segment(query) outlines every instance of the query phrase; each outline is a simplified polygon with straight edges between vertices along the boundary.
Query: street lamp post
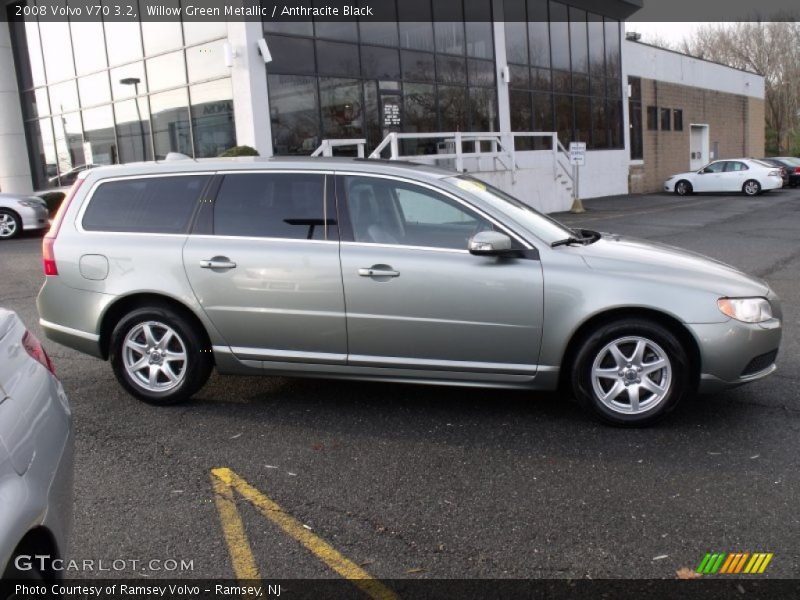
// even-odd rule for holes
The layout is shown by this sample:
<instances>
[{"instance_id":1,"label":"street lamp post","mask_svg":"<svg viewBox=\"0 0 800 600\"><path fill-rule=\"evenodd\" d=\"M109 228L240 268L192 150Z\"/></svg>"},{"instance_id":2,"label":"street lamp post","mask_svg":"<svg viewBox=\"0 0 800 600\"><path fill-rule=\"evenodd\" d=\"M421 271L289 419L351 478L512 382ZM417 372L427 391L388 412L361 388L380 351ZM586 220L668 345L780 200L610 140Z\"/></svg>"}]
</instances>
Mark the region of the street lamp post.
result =
<instances>
[{"instance_id":1,"label":"street lamp post","mask_svg":"<svg viewBox=\"0 0 800 600\"><path fill-rule=\"evenodd\" d=\"M140 133L142 145L142 151L143 153L142 160L146 160L146 147L144 127L138 102L138 86L141 81L141 79L137 77L128 77L120 80L120 84L125 85L133 85L134 87L135 96L134 101L136 105L137 118L139 122Z\"/></svg>"}]
</instances>

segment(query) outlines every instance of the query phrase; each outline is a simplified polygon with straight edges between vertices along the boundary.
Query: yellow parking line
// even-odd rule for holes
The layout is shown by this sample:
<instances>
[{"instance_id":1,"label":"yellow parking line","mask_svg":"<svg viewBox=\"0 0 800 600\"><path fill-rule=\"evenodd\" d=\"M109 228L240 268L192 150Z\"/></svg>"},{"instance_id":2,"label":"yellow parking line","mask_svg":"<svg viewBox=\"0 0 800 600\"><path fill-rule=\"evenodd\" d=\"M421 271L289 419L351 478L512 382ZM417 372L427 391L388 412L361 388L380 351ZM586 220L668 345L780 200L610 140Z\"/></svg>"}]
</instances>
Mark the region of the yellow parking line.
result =
<instances>
[{"instance_id":1,"label":"yellow parking line","mask_svg":"<svg viewBox=\"0 0 800 600\"><path fill-rule=\"evenodd\" d=\"M260 576L250 545L245 532L242 520L236 506L232 487L229 481L212 471L212 484L214 491L214 496L224 534L236 576L240 580L259 580Z\"/></svg>"},{"instance_id":2,"label":"yellow parking line","mask_svg":"<svg viewBox=\"0 0 800 600\"><path fill-rule=\"evenodd\" d=\"M225 489L227 496L217 492L217 498L229 498L233 503L233 490L237 492L248 501L264 516L277 525L286 533L304 546L339 575L349 580L374 600L399 600L396 594L357 565L345 557L324 540L310 531L299 521L284 511L279 505L256 489L229 468L214 468L211 473L216 493L218 487ZM245 545L228 543L232 559L238 577L240 567L244 573L248 573L247 567L251 565L255 570L255 562L245 537ZM235 513L238 525L220 511L220 516L226 531L226 539L231 539L227 532L227 527L232 524L234 528L241 527L242 537L244 532L238 512ZM234 533L232 539L239 540ZM247 553L240 552L246 547ZM218 499L217 507L221 507ZM237 511L234 503L233 510Z\"/></svg>"}]
</instances>

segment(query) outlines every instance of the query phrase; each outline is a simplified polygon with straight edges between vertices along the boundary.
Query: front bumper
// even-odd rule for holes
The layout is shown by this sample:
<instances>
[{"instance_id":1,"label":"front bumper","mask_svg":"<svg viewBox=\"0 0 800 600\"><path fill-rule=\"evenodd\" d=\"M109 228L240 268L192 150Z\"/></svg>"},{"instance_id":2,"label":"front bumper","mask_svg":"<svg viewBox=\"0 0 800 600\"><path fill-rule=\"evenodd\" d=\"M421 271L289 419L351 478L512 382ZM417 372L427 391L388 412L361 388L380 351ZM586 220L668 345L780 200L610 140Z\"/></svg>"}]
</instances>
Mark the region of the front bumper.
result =
<instances>
[{"instance_id":1,"label":"front bumper","mask_svg":"<svg viewBox=\"0 0 800 600\"><path fill-rule=\"evenodd\" d=\"M45 206L35 208L20 206L16 209L19 214L22 222L22 229L25 231L45 229L49 227L49 212Z\"/></svg>"},{"instance_id":2,"label":"front bumper","mask_svg":"<svg viewBox=\"0 0 800 600\"><path fill-rule=\"evenodd\" d=\"M731 319L722 323L688 325L699 343L702 368L698 390L702 393L714 392L762 379L776 370L775 359L781 340L782 332L781 319L777 317L763 323L749 324Z\"/></svg>"}]
</instances>

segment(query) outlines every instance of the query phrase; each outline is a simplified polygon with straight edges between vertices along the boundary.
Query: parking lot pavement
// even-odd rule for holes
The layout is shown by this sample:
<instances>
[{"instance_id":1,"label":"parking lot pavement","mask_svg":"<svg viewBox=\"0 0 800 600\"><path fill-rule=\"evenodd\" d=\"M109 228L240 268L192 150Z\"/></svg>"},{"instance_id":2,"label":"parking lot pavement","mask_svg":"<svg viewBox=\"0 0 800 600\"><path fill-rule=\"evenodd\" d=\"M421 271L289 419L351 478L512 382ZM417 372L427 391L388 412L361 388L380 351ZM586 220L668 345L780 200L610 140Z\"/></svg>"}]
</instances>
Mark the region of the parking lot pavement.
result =
<instances>
[{"instance_id":1,"label":"parking lot pavement","mask_svg":"<svg viewBox=\"0 0 800 600\"><path fill-rule=\"evenodd\" d=\"M107 364L46 341L73 406L77 436L74 536L70 556L76 559L183 559L194 563L183 571L104 572L103 576L235 577L227 536L231 521L222 519L213 489L212 468L228 469L286 512L296 523L290 531L234 491L240 550L251 556L260 576L281 578L336 577L329 564L299 539L297 523L375 579L418 578L674 577L680 567L696 568L706 552L774 552L766 577L796 577L800 571L798 499L800 495L800 364L798 342L800 283L800 191L780 191L754 198L735 196L641 196L587 201L584 215L557 215L571 225L637 236L702 252L767 279L784 300L785 338L775 376L745 387L685 404L659 426L642 430L620 430L597 424L560 394L272 378L213 378L190 404L156 409L131 399L118 387ZM14 309L39 336L34 297L41 283L40 238L28 236L0 244L0 305ZM70 577L94 577L98 572L66 573Z\"/></svg>"}]
</instances>

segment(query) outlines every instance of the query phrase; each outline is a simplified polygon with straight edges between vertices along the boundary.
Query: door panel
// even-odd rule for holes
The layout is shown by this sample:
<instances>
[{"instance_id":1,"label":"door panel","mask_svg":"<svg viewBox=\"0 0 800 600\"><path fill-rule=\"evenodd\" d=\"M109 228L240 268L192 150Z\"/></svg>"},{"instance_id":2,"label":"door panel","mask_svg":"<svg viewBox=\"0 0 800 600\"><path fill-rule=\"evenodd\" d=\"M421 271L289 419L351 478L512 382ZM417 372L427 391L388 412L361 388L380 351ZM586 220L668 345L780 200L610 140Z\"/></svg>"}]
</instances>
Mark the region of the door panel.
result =
<instances>
[{"instance_id":1,"label":"door panel","mask_svg":"<svg viewBox=\"0 0 800 600\"><path fill-rule=\"evenodd\" d=\"M536 260L477 257L469 253L343 243L340 250L346 299L350 365L383 364L419 368L534 373L540 351L543 302L543 286L540 262ZM359 269L372 268L378 274L372 277L359 274ZM397 276L383 277L377 267L396 272Z\"/></svg>"},{"instance_id":2,"label":"door panel","mask_svg":"<svg viewBox=\"0 0 800 600\"><path fill-rule=\"evenodd\" d=\"M345 311L339 259L338 229L334 211L325 205L325 176L305 173L226 174L212 206L213 222L213 235L190 235L183 250L185 270L198 301L235 354L240 358L345 363L347 349Z\"/></svg>"},{"instance_id":3,"label":"door panel","mask_svg":"<svg viewBox=\"0 0 800 600\"><path fill-rule=\"evenodd\" d=\"M539 260L473 256L466 249L469 238L479 231L502 228L467 205L430 187L388 178L346 176L336 179L339 214L349 241L343 240L340 251L347 312L349 364L440 370L453 370L535 374L539 354L543 311L543 280ZM513 247L524 248L516 239Z\"/></svg>"}]
</instances>

